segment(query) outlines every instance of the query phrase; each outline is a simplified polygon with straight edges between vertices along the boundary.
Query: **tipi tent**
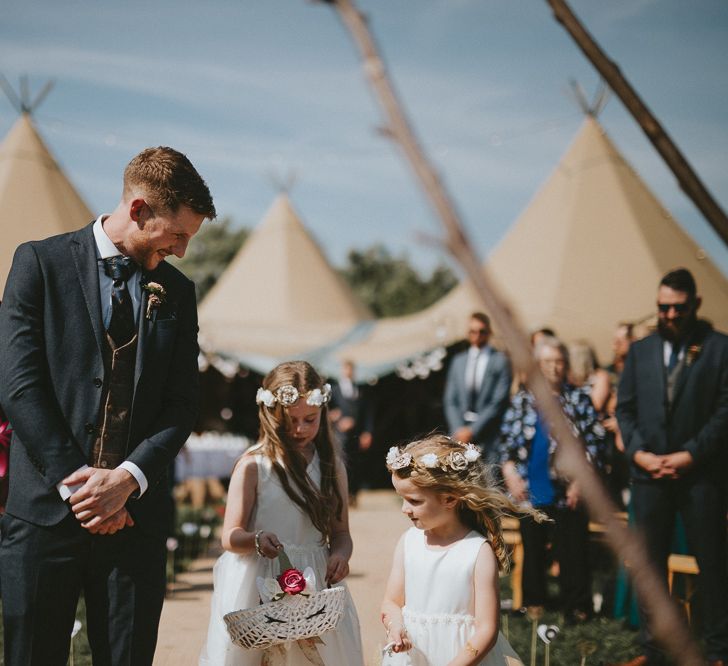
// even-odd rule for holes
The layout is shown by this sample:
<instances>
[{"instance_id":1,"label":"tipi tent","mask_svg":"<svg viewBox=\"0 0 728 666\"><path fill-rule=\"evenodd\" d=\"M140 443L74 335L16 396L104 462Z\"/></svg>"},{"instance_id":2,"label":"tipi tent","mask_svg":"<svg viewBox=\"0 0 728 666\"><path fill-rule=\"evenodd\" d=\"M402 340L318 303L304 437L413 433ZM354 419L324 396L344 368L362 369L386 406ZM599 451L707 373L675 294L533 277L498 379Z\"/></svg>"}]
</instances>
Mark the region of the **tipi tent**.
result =
<instances>
[{"instance_id":1,"label":"tipi tent","mask_svg":"<svg viewBox=\"0 0 728 666\"><path fill-rule=\"evenodd\" d=\"M0 146L0 280L0 293L2 293L16 247L24 241L42 239L52 235L75 230L91 221L94 217L50 153L33 124L28 112L21 115Z\"/></svg>"},{"instance_id":2,"label":"tipi tent","mask_svg":"<svg viewBox=\"0 0 728 666\"><path fill-rule=\"evenodd\" d=\"M728 331L728 281L707 256L672 218L611 142L596 118L588 116L565 156L484 265L527 330L549 325L566 340L585 339L592 343L603 361L610 357L612 332L619 321L643 322L654 313L656 289L661 275L679 265L692 270L704 303L701 313L720 329ZM376 375L392 370L397 364L439 344L445 345L462 338L469 313L482 307L468 284L463 283L430 308L411 316L380 320L366 339L336 351L338 355L352 358L360 367Z\"/></svg>"},{"instance_id":3,"label":"tipi tent","mask_svg":"<svg viewBox=\"0 0 728 666\"><path fill-rule=\"evenodd\" d=\"M268 372L280 359L305 358L320 365L333 358L330 351L338 345L364 334L370 325L371 314L332 267L295 212L287 195L281 194L200 305L200 341L204 350L232 358L260 372Z\"/></svg>"}]
</instances>

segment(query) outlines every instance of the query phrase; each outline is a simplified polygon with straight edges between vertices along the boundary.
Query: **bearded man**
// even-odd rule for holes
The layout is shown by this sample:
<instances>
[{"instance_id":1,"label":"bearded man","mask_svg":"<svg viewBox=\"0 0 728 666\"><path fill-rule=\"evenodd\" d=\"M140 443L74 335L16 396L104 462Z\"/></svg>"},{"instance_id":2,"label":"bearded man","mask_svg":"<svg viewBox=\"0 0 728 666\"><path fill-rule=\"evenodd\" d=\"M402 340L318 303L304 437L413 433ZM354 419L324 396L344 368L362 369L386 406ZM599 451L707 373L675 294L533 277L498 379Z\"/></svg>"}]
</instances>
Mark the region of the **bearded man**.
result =
<instances>
[{"instance_id":1,"label":"bearded man","mask_svg":"<svg viewBox=\"0 0 728 666\"><path fill-rule=\"evenodd\" d=\"M667 577L667 564L677 513L682 516L691 552L696 558L700 570L697 596L701 612L704 643L709 665L718 666L728 663L728 575L726 565L726 465L728 449L728 337L715 331L709 323L696 317L701 302L693 276L687 269L681 268L667 273L661 280L657 293L658 329L655 333L631 345L618 389L617 418L631 465L632 501L637 528L645 535L649 556L665 582ZM665 664L665 656L655 644L649 629L649 618L642 613L642 655L627 663L632 666Z\"/></svg>"}]
</instances>

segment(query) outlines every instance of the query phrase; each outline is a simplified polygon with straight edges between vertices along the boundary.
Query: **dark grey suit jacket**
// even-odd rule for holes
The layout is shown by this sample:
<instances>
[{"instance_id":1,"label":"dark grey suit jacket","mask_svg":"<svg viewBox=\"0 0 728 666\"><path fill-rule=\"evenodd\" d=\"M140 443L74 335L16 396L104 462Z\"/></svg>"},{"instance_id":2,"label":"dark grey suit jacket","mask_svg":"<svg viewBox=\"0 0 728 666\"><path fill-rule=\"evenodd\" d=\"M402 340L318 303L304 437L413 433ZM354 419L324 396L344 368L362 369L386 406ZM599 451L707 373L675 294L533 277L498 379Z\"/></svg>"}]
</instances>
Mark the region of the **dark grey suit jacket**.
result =
<instances>
[{"instance_id":1,"label":"dark grey suit jacket","mask_svg":"<svg viewBox=\"0 0 728 666\"><path fill-rule=\"evenodd\" d=\"M87 462L95 437L102 390L107 374L102 353L105 337L101 313L95 242L91 224L78 231L20 245L15 254L0 310L0 402L14 428L10 464L10 488L6 510L10 514L38 525L54 525L68 515L68 505L61 500L55 484ZM144 291L141 304L135 384L127 458L141 469L150 484L144 496L126 504L140 528L158 529L168 518L169 501L167 485L159 482L194 426L198 408L197 319L194 285L177 270L164 262L145 277L162 285L167 292L164 304L152 312L151 319L145 318L147 295Z\"/></svg>"},{"instance_id":2,"label":"dark grey suit jacket","mask_svg":"<svg viewBox=\"0 0 728 666\"><path fill-rule=\"evenodd\" d=\"M715 332L707 322L699 321L686 344L686 363L677 379L672 403L668 405L663 350L663 339L656 333L633 344L628 355L618 389L617 417L629 460L640 450L663 454L684 450L691 453L695 464L690 474L714 475L719 479L725 479L728 448L728 336ZM632 464L633 479L648 480L650 476L636 465Z\"/></svg>"},{"instance_id":3,"label":"dark grey suit jacket","mask_svg":"<svg viewBox=\"0 0 728 666\"><path fill-rule=\"evenodd\" d=\"M444 395L444 409L450 433L465 425L473 430L473 439L487 447L496 446L499 438L501 420L508 405L512 376L509 360L503 353L491 348L491 353L476 400L476 411L479 418L473 423L465 423L463 416L468 406L468 393L465 383L468 350L462 352L453 357L448 371Z\"/></svg>"}]
</instances>

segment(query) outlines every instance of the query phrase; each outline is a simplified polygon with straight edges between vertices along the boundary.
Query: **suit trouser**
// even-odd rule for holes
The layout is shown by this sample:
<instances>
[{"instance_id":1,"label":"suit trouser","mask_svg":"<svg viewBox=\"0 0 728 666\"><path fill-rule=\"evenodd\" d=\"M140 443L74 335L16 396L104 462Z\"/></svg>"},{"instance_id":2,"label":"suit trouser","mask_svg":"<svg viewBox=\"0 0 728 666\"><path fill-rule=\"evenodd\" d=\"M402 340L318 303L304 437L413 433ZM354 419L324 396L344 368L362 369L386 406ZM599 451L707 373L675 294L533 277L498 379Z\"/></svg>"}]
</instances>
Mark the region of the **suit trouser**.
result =
<instances>
[{"instance_id":1,"label":"suit trouser","mask_svg":"<svg viewBox=\"0 0 728 666\"><path fill-rule=\"evenodd\" d=\"M57 525L42 528L5 513L2 519L2 542L0 546L0 574L2 586L5 664L9 666L65 666L68 658L71 634L80 592L84 592L86 607L86 623L94 666L151 666L156 645L158 624L165 592L165 536L162 532L152 535L144 534L138 527L126 528L113 535L103 536L89 534L71 514Z\"/></svg>"},{"instance_id":2,"label":"suit trouser","mask_svg":"<svg viewBox=\"0 0 728 666\"><path fill-rule=\"evenodd\" d=\"M555 521L551 523L539 523L528 517L521 520L520 527L524 552L523 573L523 601L526 606L536 606L545 605L547 601L546 574L547 565L546 558L547 542L552 541L554 557L559 561L560 608L568 615L576 611L592 614L593 606L591 594L591 575L589 561L589 543L588 518L585 512L579 509L549 507L537 507Z\"/></svg>"},{"instance_id":3,"label":"suit trouser","mask_svg":"<svg viewBox=\"0 0 728 666\"><path fill-rule=\"evenodd\" d=\"M706 654L709 659L728 659L728 564L726 560L726 491L724 485L703 479L693 480L688 479L679 481L633 482L632 501L636 525L645 536L649 555L667 589L667 562L670 552L676 516L680 511L685 528L689 549L696 559L700 571L696 595L701 613ZM650 663L664 664L664 655L655 644L649 630L648 619L641 606L641 640L645 653L650 659Z\"/></svg>"}]
</instances>

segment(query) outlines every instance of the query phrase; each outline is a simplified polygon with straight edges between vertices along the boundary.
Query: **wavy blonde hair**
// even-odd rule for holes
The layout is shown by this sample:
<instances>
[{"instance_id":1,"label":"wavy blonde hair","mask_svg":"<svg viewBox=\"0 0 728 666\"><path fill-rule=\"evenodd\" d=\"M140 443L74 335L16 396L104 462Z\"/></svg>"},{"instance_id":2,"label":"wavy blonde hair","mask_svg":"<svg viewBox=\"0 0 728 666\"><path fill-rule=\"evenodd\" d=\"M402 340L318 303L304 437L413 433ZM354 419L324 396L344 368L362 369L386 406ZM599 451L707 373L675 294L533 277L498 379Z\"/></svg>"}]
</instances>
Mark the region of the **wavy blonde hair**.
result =
<instances>
[{"instance_id":1,"label":"wavy blonde hair","mask_svg":"<svg viewBox=\"0 0 728 666\"><path fill-rule=\"evenodd\" d=\"M509 558L500 523L501 517L529 515L540 523L548 519L545 515L531 508L517 506L496 483L491 469L479 459L469 463L462 469L457 470L448 465L428 467L418 461L425 455L434 454L441 460L454 453L464 453L465 445L444 435L434 434L400 447L400 453L411 454L411 464L397 469L387 466L391 473L401 479L409 479L415 486L456 497L458 501L457 510L458 518L467 526L483 535L489 542L496 556L501 570L508 571Z\"/></svg>"},{"instance_id":2,"label":"wavy blonde hair","mask_svg":"<svg viewBox=\"0 0 728 666\"><path fill-rule=\"evenodd\" d=\"M330 535L332 519L342 519L343 501L337 481L337 456L329 428L326 404L321 406L321 423L313 441L320 460L321 478L320 487L316 487L306 472L307 463L303 454L292 446L288 438L289 424L286 407L278 402L271 407L259 404L260 429L259 438L263 452L272 461L272 466L289 498L307 514L325 542ZM302 396L316 388L323 389L323 380L312 366L303 360L280 363L263 379L262 387L274 393L281 387L287 385L294 386Z\"/></svg>"}]
</instances>

